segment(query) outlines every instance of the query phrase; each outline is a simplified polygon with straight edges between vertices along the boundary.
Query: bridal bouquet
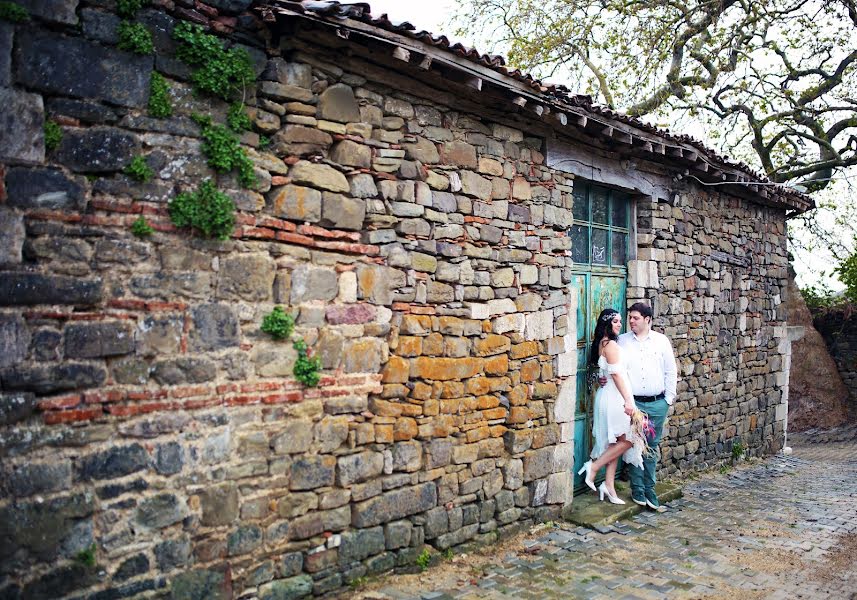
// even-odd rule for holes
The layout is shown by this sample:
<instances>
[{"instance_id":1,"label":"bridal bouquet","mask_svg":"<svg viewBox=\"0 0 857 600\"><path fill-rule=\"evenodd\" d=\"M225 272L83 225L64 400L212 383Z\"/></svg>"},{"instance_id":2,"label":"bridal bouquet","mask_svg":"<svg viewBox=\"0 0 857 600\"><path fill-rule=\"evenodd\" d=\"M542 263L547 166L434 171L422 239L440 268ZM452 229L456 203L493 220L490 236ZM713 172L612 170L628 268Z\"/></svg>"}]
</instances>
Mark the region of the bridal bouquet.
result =
<instances>
[{"instance_id":1,"label":"bridal bouquet","mask_svg":"<svg viewBox=\"0 0 857 600\"><path fill-rule=\"evenodd\" d=\"M635 446L640 445L643 455L647 455L651 450L650 444L656 437L656 431L651 421L646 414L637 409L631 417L631 427L633 435L635 439Z\"/></svg>"}]
</instances>

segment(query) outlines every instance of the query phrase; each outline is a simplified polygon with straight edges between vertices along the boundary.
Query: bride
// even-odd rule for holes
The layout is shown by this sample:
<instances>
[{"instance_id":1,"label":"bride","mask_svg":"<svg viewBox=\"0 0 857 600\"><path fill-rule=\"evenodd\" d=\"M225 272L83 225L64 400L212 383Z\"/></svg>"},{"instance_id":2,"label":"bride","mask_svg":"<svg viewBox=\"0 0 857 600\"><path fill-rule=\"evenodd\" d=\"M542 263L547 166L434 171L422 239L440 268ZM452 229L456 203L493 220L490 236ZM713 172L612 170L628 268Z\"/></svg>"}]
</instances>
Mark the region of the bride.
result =
<instances>
[{"instance_id":1,"label":"bride","mask_svg":"<svg viewBox=\"0 0 857 600\"><path fill-rule=\"evenodd\" d=\"M596 394L593 415L593 436L595 441L590 460L583 465L578 474L585 474L585 482L592 490L599 492L600 501L606 496L612 504L626 504L615 494L614 481L618 460L621 455L627 463L641 467L646 442L644 437L637 434L632 426L632 418L636 409L621 348L616 341L622 326L622 316L612 308L603 309L598 319L590 352L590 363L599 367L603 376L607 376L607 384L599 388ZM605 481L595 490L594 478L599 469L606 466Z\"/></svg>"}]
</instances>

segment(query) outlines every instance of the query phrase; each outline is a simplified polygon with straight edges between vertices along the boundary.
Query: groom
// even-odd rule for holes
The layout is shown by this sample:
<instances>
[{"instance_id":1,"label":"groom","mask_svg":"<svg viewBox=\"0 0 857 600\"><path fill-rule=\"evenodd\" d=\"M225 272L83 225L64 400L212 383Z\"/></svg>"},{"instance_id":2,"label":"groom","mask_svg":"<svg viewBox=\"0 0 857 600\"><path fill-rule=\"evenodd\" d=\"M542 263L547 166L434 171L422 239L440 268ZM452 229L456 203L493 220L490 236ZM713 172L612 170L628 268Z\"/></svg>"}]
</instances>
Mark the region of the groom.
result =
<instances>
[{"instance_id":1,"label":"groom","mask_svg":"<svg viewBox=\"0 0 857 600\"><path fill-rule=\"evenodd\" d=\"M655 491L656 466L660 455L659 445L668 411L676 396L677 371L673 349L668 337L651 329L653 313L651 307L641 302L636 302L628 310L629 327L631 331L619 336L618 344L623 348L632 390L637 408L647 415L655 430L655 439L648 444L654 450L644 457L642 469L628 464L632 494L632 500L639 505L661 512L665 510L660 504Z\"/></svg>"}]
</instances>

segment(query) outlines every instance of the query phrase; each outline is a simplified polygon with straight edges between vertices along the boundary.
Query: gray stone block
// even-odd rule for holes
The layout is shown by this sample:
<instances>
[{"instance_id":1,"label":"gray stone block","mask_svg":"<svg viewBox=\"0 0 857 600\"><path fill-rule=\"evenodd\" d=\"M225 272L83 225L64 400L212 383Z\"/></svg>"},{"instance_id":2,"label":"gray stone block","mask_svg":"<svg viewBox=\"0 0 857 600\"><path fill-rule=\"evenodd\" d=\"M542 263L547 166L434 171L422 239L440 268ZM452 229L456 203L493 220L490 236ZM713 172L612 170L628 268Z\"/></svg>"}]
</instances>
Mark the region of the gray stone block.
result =
<instances>
[{"instance_id":1,"label":"gray stone block","mask_svg":"<svg viewBox=\"0 0 857 600\"><path fill-rule=\"evenodd\" d=\"M114 45L119 42L118 30L121 20L119 16L114 14L98 10L87 8L81 9L81 25L84 37L108 44Z\"/></svg>"},{"instance_id":2,"label":"gray stone block","mask_svg":"<svg viewBox=\"0 0 857 600\"><path fill-rule=\"evenodd\" d=\"M267 196L268 203L271 207L274 215L287 219L298 221L305 221L314 223L319 221L321 217L322 195L320 191L307 187L292 185L287 185L272 189Z\"/></svg>"},{"instance_id":3,"label":"gray stone block","mask_svg":"<svg viewBox=\"0 0 857 600\"><path fill-rule=\"evenodd\" d=\"M380 526L371 528L358 530L351 530L342 534L341 544L339 551L339 559L341 564L346 564L351 562L360 561L370 556L381 553L385 550L385 538L384 529Z\"/></svg>"},{"instance_id":4,"label":"gray stone block","mask_svg":"<svg viewBox=\"0 0 857 600\"><path fill-rule=\"evenodd\" d=\"M303 63L290 63L281 58L277 57L269 60L261 76L263 80L275 81L283 84L301 87L308 89L312 86L312 70L310 65Z\"/></svg>"},{"instance_id":5,"label":"gray stone block","mask_svg":"<svg viewBox=\"0 0 857 600\"><path fill-rule=\"evenodd\" d=\"M221 260L217 284L217 297L232 300L245 300L253 302L269 301L272 296L273 284L276 271L276 266L268 254L255 253L228 257Z\"/></svg>"},{"instance_id":6,"label":"gray stone block","mask_svg":"<svg viewBox=\"0 0 857 600\"><path fill-rule=\"evenodd\" d=\"M20 365L0 371L0 382L5 390L19 390L32 392L38 395L43 395L65 391L98 387L103 384L107 376L105 368L99 365L70 363L59 365L44 366L38 365Z\"/></svg>"},{"instance_id":7,"label":"gray stone block","mask_svg":"<svg viewBox=\"0 0 857 600\"><path fill-rule=\"evenodd\" d=\"M35 412L36 404L35 396L31 393L21 392L23 393L0 393L0 425L10 425L26 419Z\"/></svg>"},{"instance_id":8,"label":"gray stone block","mask_svg":"<svg viewBox=\"0 0 857 600\"><path fill-rule=\"evenodd\" d=\"M113 581L118 582L124 581L133 577L144 573L148 571L150 567L149 559L145 554L139 553L123 561L113 575Z\"/></svg>"},{"instance_id":9,"label":"gray stone block","mask_svg":"<svg viewBox=\"0 0 857 600\"><path fill-rule=\"evenodd\" d=\"M128 107L141 108L147 106L153 58L117 51L113 48L76 38L67 37L42 31L36 31L19 38L15 55L15 69L17 83L38 91L79 98L99 98L109 103Z\"/></svg>"},{"instance_id":10,"label":"gray stone block","mask_svg":"<svg viewBox=\"0 0 857 600\"><path fill-rule=\"evenodd\" d=\"M336 84L329 87L319 96L318 111L318 118L326 120L344 123L355 122L360 122L360 110L351 87L343 84Z\"/></svg>"},{"instance_id":11,"label":"gray stone block","mask_svg":"<svg viewBox=\"0 0 857 600\"><path fill-rule=\"evenodd\" d=\"M14 25L4 22L0 24L0 87L9 87L12 81L11 66L11 62L13 43Z\"/></svg>"},{"instance_id":12,"label":"gray stone block","mask_svg":"<svg viewBox=\"0 0 857 600\"><path fill-rule=\"evenodd\" d=\"M3 486L10 495L18 498L66 489L71 485L71 465L69 461L61 460L56 460L50 463L28 464L22 465L18 468L8 473Z\"/></svg>"},{"instance_id":13,"label":"gray stone block","mask_svg":"<svg viewBox=\"0 0 857 600\"><path fill-rule=\"evenodd\" d=\"M336 463L336 458L332 456L305 456L297 460L292 464L290 482L288 487L292 490L310 490L334 484Z\"/></svg>"},{"instance_id":14,"label":"gray stone block","mask_svg":"<svg viewBox=\"0 0 857 600\"><path fill-rule=\"evenodd\" d=\"M22 260L22 250L26 236L23 217L24 216L4 207L0 209L0 264L9 265L21 264Z\"/></svg>"},{"instance_id":15,"label":"gray stone block","mask_svg":"<svg viewBox=\"0 0 857 600\"><path fill-rule=\"evenodd\" d=\"M332 269L301 266L292 271L291 284L291 301L292 305L313 300L333 300L338 293L338 278L336 272Z\"/></svg>"},{"instance_id":16,"label":"gray stone block","mask_svg":"<svg viewBox=\"0 0 857 600\"><path fill-rule=\"evenodd\" d=\"M324 191L322 203L321 225L338 229L362 231L366 212L366 203L362 200L350 198L343 195Z\"/></svg>"},{"instance_id":17,"label":"gray stone block","mask_svg":"<svg viewBox=\"0 0 857 600\"><path fill-rule=\"evenodd\" d=\"M98 480L118 478L148 468L150 461L149 456L144 447L139 444L132 444L125 446L121 446L83 457L76 465L77 477L83 481Z\"/></svg>"},{"instance_id":18,"label":"gray stone block","mask_svg":"<svg viewBox=\"0 0 857 600\"><path fill-rule=\"evenodd\" d=\"M261 546L263 539L262 529L255 525L249 525L240 527L230 533L227 539L227 552L229 556L235 556L249 553Z\"/></svg>"},{"instance_id":19,"label":"gray stone block","mask_svg":"<svg viewBox=\"0 0 857 600\"><path fill-rule=\"evenodd\" d=\"M143 298L157 298L174 300L176 296L187 298L209 298L211 293L211 274L206 272L167 272L161 271L154 274L149 274L133 276L129 286L132 293Z\"/></svg>"},{"instance_id":20,"label":"gray stone block","mask_svg":"<svg viewBox=\"0 0 857 600\"><path fill-rule=\"evenodd\" d=\"M114 322L93 322L75 323L68 325L65 329L65 356L72 358L96 358L128 354L134 350L134 338L130 323L122 321Z\"/></svg>"},{"instance_id":21,"label":"gray stone block","mask_svg":"<svg viewBox=\"0 0 857 600\"><path fill-rule=\"evenodd\" d=\"M156 453L155 467L158 472L163 475L170 475L178 473L182 470L184 463L184 448L177 442L169 442L158 446Z\"/></svg>"},{"instance_id":22,"label":"gray stone block","mask_svg":"<svg viewBox=\"0 0 857 600\"><path fill-rule=\"evenodd\" d=\"M40 162L44 160L45 152L43 127L44 119L43 101L41 96L15 89L0 86L0 103L3 107L5 114L15 118L3 118L0 122L0 159L11 159L19 161Z\"/></svg>"},{"instance_id":23,"label":"gray stone block","mask_svg":"<svg viewBox=\"0 0 857 600\"><path fill-rule=\"evenodd\" d=\"M381 474L383 470L384 462L383 454L379 452L374 452L368 451L340 457L337 462L337 484L343 487L349 486L353 483L365 481Z\"/></svg>"},{"instance_id":24,"label":"gray stone block","mask_svg":"<svg viewBox=\"0 0 857 600\"><path fill-rule=\"evenodd\" d=\"M231 590L231 582L227 582L224 573L211 570L194 570L181 572L174 577L171 583L171 600L228 600L232 597Z\"/></svg>"},{"instance_id":25,"label":"gray stone block","mask_svg":"<svg viewBox=\"0 0 857 600\"><path fill-rule=\"evenodd\" d=\"M202 512L201 523L205 526L219 526L231 524L238 517L239 503L238 489L235 484L229 484L209 487L199 493Z\"/></svg>"},{"instance_id":26,"label":"gray stone block","mask_svg":"<svg viewBox=\"0 0 857 600\"><path fill-rule=\"evenodd\" d=\"M7 273L0 274L0 305L10 306L15 305L36 305L40 304L91 305L101 301L103 293L102 281L100 278L84 279L54 275L45 275L34 273Z\"/></svg>"},{"instance_id":27,"label":"gray stone block","mask_svg":"<svg viewBox=\"0 0 857 600\"><path fill-rule=\"evenodd\" d=\"M27 355L29 349L31 336L29 330L23 318L18 315L8 314L4 314L0 316L0 368L9 367L23 360Z\"/></svg>"},{"instance_id":28,"label":"gray stone block","mask_svg":"<svg viewBox=\"0 0 857 600\"><path fill-rule=\"evenodd\" d=\"M295 600L312 594L313 588L313 579L308 575L300 575L280 580L276 580L263 585L259 589L259 600Z\"/></svg>"},{"instance_id":29,"label":"gray stone block","mask_svg":"<svg viewBox=\"0 0 857 600\"><path fill-rule=\"evenodd\" d=\"M434 483L426 483L415 486L390 491L360 503L353 507L353 523L355 527L369 527L423 512L435 506L437 502L437 489Z\"/></svg>"},{"instance_id":30,"label":"gray stone block","mask_svg":"<svg viewBox=\"0 0 857 600\"><path fill-rule=\"evenodd\" d=\"M158 568L162 572L167 572L179 567L184 566L188 564L191 556L191 545L189 537L184 537L177 539L167 540L156 545L154 549L154 553Z\"/></svg>"},{"instance_id":31,"label":"gray stone block","mask_svg":"<svg viewBox=\"0 0 857 600\"><path fill-rule=\"evenodd\" d=\"M193 327L190 334L190 349L198 351L209 351L238 346L240 342L239 327L238 320L231 306L224 304L202 304L194 307L191 312Z\"/></svg>"},{"instance_id":32,"label":"gray stone block","mask_svg":"<svg viewBox=\"0 0 857 600\"><path fill-rule=\"evenodd\" d=\"M170 359L156 362L153 366L152 376L157 382L163 385L175 385L185 383L203 383L214 379L217 371L215 363L207 359L201 358L182 358Z\"/></svg>"},{"instance_id":33,"label":"gray stone block","mask_svg":"<svg viewBox=\"0 0 857 600\"><path fill-rule=\"evenodd\" d=\"M54 154L55 159L73 171L91 173L103 173L117 171L126 166L139 151L139 142L136 137L120 129L102 126L81 130L66 130L58 147Z\"/></svg>"},{"instance_id":34,"label":"gray stone block","mask_svg":"<svg viewBox=\"0 0 857 600\"><path fill-rule=\"evenodd\" d=\"M28 209L58 209L81 210L86 206L85 190L81 180L73 177L68 177L61 171L57 169L38 167L13 167L8 170L5 181L9 205L16 207Z\"/></svg>"}]
</instances>

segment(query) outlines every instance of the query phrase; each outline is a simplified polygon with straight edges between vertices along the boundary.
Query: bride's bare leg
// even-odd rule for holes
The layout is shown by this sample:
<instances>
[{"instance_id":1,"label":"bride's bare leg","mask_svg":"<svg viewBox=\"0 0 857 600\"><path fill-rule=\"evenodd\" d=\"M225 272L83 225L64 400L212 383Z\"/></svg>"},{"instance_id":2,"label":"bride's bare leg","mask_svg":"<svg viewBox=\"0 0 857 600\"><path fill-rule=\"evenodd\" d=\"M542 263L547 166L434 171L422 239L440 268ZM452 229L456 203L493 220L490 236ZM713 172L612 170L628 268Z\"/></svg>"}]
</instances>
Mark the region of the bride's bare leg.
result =
<instances>
[{"instance_id":1,"label":"bride's bare leg","mask_svg":"<svg viewBox=\"0 0 857 600\"><path fill-rule=\"evenodd\" d=\"M617 469L618 461L618 457L609 463L608 463L606 467L606 473L604 482L607 489L611 495L615 496L616 494L614 486L615 478L615 474Z\"/></svg>"},{"instance_id":2,"label":"bride's bare leg","mask_svg":"<svg viewBox=\"0 0 857 600\"><path fill-rule=\"evenodd\" d=\"M591 470L594 475L600 468L605 466L620 456L632 446L631 442L627 441L622 437L616 443L609 445L602 455L592 462Z\"/></svg>"}]
</instances>

